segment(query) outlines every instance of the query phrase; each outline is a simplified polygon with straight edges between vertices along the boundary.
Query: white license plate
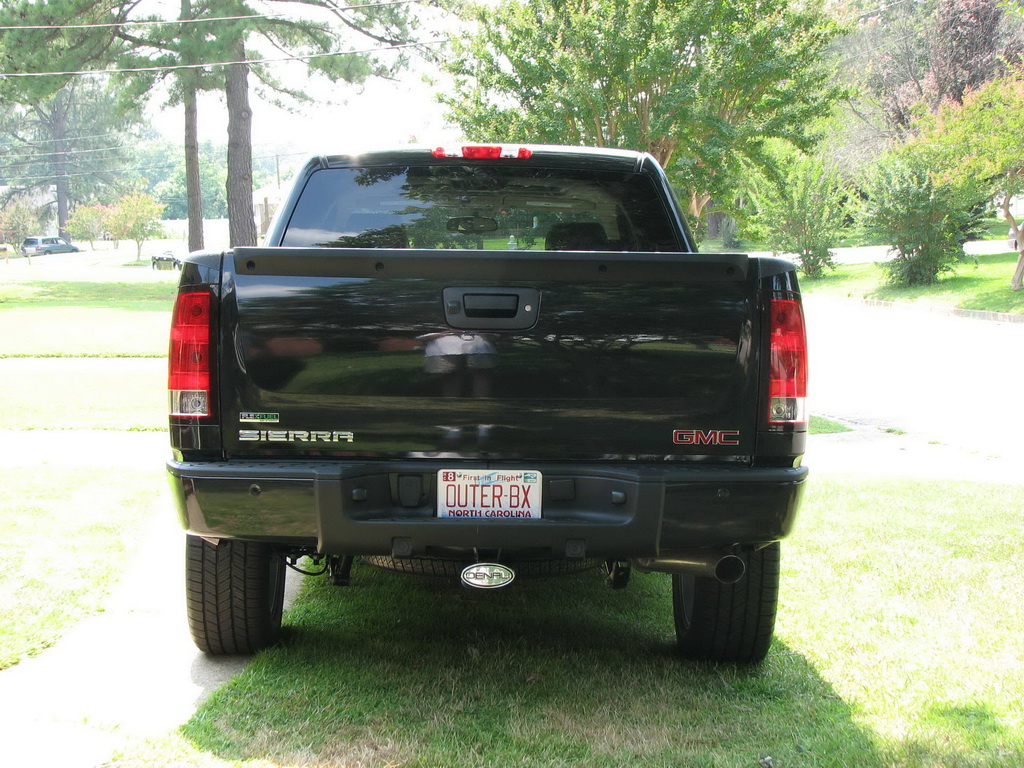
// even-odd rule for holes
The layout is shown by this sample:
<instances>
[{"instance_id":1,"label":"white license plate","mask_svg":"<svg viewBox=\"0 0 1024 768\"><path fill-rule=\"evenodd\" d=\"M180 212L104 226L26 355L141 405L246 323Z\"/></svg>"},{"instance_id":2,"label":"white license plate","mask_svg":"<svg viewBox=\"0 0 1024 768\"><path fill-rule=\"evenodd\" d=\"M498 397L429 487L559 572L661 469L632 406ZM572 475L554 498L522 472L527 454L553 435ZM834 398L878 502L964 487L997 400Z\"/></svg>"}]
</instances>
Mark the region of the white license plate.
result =
<instances>
[{"instance_id":1,"label":"white license plate","mask_svg":"<svg viewBox=\"0 0 1024 768\"><path fill-rule=\"evenodd\" d=\"M540 519L542 515L542 475L539 471L469 469L465 470L439 470L437 478L438 495L437 514L439 518L471 518L501 520Z\"/></svg>"}]
</instances>

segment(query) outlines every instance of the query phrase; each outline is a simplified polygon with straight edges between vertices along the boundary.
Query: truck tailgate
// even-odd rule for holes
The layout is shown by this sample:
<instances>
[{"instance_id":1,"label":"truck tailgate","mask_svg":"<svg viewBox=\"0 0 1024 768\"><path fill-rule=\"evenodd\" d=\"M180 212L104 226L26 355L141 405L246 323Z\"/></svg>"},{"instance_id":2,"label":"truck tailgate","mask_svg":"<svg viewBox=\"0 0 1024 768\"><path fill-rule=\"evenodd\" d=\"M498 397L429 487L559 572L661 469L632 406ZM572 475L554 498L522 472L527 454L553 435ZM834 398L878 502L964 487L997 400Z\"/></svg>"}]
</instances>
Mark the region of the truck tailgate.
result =
<instances>
[{"instance_id":1,"label":"truck tailgate","mask_svg":"<svg viewBox=\"0 0 1024 768\"><path fill-rule=\"evenodd\" d=\"M366 249L240 248L225 257L221 302L220 399L224 447L229 456L275 457L340 456L407 458L442 456L502 460L543 459L741 459L753 453L757 427L759 307L756 261L740 255L437 251Z\"/></svg>"}]
</instances>

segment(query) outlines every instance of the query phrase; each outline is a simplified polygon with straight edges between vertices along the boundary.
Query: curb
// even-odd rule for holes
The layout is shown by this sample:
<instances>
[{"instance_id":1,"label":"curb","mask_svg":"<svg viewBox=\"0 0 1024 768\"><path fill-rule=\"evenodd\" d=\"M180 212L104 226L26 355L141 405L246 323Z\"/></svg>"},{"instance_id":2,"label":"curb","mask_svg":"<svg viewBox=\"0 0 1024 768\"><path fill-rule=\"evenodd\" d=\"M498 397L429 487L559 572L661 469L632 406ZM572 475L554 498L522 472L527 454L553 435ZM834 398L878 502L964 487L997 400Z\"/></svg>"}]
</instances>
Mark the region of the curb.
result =
<instances>
[{"instance_id":1,"label":"curb","mask_svg":"<svg viewBox=\"0 0 1024 768\"><path fill-rule=\"evenodd\" d=\"M854 303L869 307L884 309L936 314L942 315L989 322L1024 324L1024 315L949 307L921 305L864 298L860 299L843 297L816 296L812 293L803 295L804 300Z\"/></svg>"}]
</instances>

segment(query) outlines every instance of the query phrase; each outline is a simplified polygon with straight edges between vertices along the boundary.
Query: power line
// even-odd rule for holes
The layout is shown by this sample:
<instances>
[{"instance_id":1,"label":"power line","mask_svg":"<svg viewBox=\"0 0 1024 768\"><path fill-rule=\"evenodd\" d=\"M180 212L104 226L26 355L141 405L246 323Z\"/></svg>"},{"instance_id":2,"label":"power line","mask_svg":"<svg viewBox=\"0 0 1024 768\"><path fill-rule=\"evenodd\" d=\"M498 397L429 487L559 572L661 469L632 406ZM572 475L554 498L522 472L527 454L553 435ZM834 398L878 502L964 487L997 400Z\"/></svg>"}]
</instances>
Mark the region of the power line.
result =
<instances>
[{"instance_id":1,"label":"power line","mask_svg":"<svg viewBox=\"0 0 1024 768\"><path fill-rule=\"evenodd\" d=\"M4 167L9 159L29 158L29 162L47 162L44 158L55 156L62 157L82 154L87 153L121 150L127 149L124 145L118 145L109 147L95 148L71 149L59 151L32 153L10 153L6 154L3 160L0 160L0 167ZM64 140L69 142L73 140L68 139Z\"/></svg>"},{"instance_id":2,"label":"power line","mask_svg":"<svg viewBox=\"0 0 1024 768\"><path fill-rule=\"evenodd\" d=\"M255 19L287 18L290 14L250 14L244 15L188 19L162 20L148 20L87 24L41 25L0 26L0 31L35 30L63 30L134 27L147 27L171 24L188 24ZM334 11L342 11L355 10L419 3L424 0L391 0L390 2L370 3L327 9Z\"/></svg>"},{"instance_id":3,"label":"power line","mask_svg":"<svg viewBox=\"0 0 1024 768\"><path fill-rule=\"evenodd\" d=\"M287 14L252 14L247 15L189 19L165 20L149 20L88 24L44 25L34 25L0 26L0 31L37 30L63 30L88 29L138 27L149 27L170 24L188 24L192 23L230 21L248 19L278 18L287 16Z\"/></svg>"},{"instance_id":4,"label":"power line","mask_svg":"<svg viewBox=\"0 0 1024 768\"><path fill-rule=\"evenodd\" d=\"M85 172L59 174L13 175L5 176L0 165L0 177L8 181L15 180L25 182L51 181L57 179L65 179L96 175L105 172L100 170ZM174 162L118 169L118 173L140 172L154 170L174 169L182 165L183 157ZM267 160L279 157L310 156L312 152L294 152L290 153L278 153L254 156L252 160Z\"/></svg>"},{"instance_id":5,"label":"power line","mask_svg":"<svg viewBox=\"0 0 1024 768\"><path fill-rule=\"evenodd\" d=\"M128 68L115 68L103 70L60 71L50 72L0 73L0 78L33 77L66 76L96 76L120 73L151 72L165 72L194 69L215 68L241 64L251 65L295 61L305 61L313 59L340 56L369 54L437 44L447 42L449 37L435 41L407 43L355 51L344 51L299 55L275 58L236 60L232 61Z\"/></svg>"},{"instance_id":6,"label":"power line","mask_svg":"<svg viewBox=\"0 0 1024 768\"><path fill-rule=\"evenodd\" d=\"M104 138L112 136L122 136L123 132L111 132L107 133L84 136L67 137L63 139L42 139L27 141L29 140L18 140L29 146L40 144L49 143L54 143L62 141L66 141L70 142L89 139L100 138Z\"/></svg>"}]
</instances>

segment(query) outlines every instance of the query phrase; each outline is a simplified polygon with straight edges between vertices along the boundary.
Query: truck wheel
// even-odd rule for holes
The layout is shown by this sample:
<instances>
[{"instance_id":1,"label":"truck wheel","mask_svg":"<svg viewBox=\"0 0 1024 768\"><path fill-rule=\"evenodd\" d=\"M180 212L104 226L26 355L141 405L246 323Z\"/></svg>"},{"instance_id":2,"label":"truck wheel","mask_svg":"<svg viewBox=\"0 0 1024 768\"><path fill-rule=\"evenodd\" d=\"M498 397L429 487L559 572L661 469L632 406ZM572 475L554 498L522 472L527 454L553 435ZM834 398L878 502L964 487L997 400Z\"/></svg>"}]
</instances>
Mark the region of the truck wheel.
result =
<instances>
[{"instance_id":1,"label":"truck wheel","mask_svg":"<svg viewBox=\"0 0 1024 768\"><path fill-rule=\"evenodd\" d=\"M267 544L234 540L223 540L216 546L197 536L186 535L186 597L189 626L195 644L201 651L213 655L251 654L269 646L278 639L281 627L285 578L285 561Z\"/></svg>"},{"instance_id":2,"label":"truck wheel","mask_svg":"<svg viewBox=\"0 0 1024 768\"><path fill-rule=\"evenodd\" d=\"M723 662L750 663L760 661L766 656L772 639L777 608L780 567L780 544L776 542L765 548L743 556L746 562L746 574L734 584L723 584L714 579L673 574L673 603L677 638L680 652L690 658Z\"/></svg>"}]
</instances>

